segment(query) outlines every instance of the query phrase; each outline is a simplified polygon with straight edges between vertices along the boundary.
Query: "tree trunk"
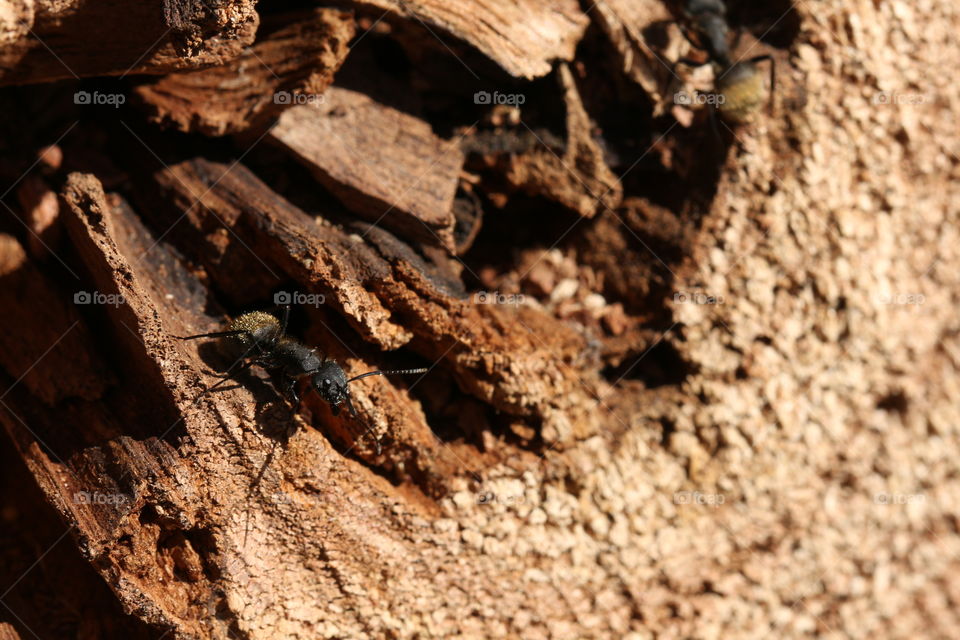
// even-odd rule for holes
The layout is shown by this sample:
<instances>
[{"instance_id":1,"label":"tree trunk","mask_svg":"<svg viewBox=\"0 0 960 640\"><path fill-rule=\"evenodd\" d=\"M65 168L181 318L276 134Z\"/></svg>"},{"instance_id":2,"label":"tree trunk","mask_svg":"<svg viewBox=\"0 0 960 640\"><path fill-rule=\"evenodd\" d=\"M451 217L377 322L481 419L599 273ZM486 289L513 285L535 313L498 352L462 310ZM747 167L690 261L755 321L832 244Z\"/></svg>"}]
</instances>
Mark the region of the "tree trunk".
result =
<instances>
[{"instance_id":1,"label":"tree trunk","mask_svg":"<svg viewBox=\"0 0 960 640\"><path fill-rule=\"evenodd\" d=\"M956 85L958 16L943 6L902 3L726 3L736 61L770 55L750 68L675 62L709 61L688 2L555 1L371 2L303 12L245 2L165 2L154 9L12 1L0 37L2 122L0 260L0 419L7 433L0 585L0 638L697 637L957 637L958 617L960 362ZM304 374L292 399L285 374L258 363L240 372L228 338L182 339L218 331L253 309L282 316L290 305L288 335L353 376L376 370L427 369L425 374L371 376L349 383L352 406L330 404ZM758 97L724 90L742 70L764 79L770 64L776 72L757 113L736 123L724 101Z\"/></svg>"}]
</instances>

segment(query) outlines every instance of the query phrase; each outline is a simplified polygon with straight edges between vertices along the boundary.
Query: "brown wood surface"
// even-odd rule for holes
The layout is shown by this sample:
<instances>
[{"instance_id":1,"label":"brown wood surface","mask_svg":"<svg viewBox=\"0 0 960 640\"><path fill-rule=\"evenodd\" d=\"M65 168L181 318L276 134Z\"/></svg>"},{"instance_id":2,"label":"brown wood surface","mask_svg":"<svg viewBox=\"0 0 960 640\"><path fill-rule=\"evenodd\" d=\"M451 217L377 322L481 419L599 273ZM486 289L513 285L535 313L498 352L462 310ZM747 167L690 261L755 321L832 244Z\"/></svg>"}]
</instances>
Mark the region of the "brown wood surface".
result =
<instances>
[{"instance_id":1,"label":"brown wood surface","mask_svg":"<svg viewBox=\"0 0 960 640\"><path fill-rule=\"evenodd\" d=\"M264 36L255 44L224 65L196 71L164 75L155 82L137 87L138 96L154 109L157 121L172 124L182 131L196 131L216 136L262 128L289 106L300 101L317 99L332 81L333 75L347 55L349 40L354 36L354 24L351 14L332 9L319 9L305 14L284 15L274 21L282 26Z\"/></svg>"},{"instance_id":2,"label":"brown wood surface","mask_svg":"<svg viewBox=\"0 0 960 640\"><path fill-rule=\"evenodd\" d=\"M576 46L589 21L574 0L484 0L460 3L432 0L409 2L398 0L365 0L362 4L384 9L425 26L428 31L434 30L441 39L450 35L467 42L501 65L508 73L517 77L530 79L548 74L555 59L571 60Z\"/></svg>"},{"instance_id":3,"label":"brown wood surface","mask_svg":"<svg viewBox=\"0 0 960 640\"><path fill-rule=\"evenodd\" d=\"M335 87L325 93L319 103L299 105L286 110L268 134L268 141L280 145L306 166L321 183L337 195L344 205L374 223L420 241L454 251L454 220L452 208L464 155L455 141L444 140L433 133L428 123L392 108L379 104L360 93Z\"/></svg>"},{"instance_id":4,"label":"brown wood surface","mask_svg":"<svg viewBox=\"0 0 960 640\"><path fill-rule=\"evenodd\" d=\"M674 75L672 63L695 51L672 20L683 19L683 2L375 0L296 10L288 4L181 0L129 3L0 2L0 246L0 638L304 639L331 638L960 638L960 490L955 461L960 454L960 252L957 231L957 16L943 3L728 3L731 31L744 31L734 57L772 56L778 78L767 108L736 127L703 105L675 103L676 86L717 87L709 64ZM424 374L366 377L349 384L357 415L338 413L302 379L296 405L277 374L256 365L207 392L235 362L222 340L182 338L217 331L252 309L279 314L292 301L288 335L355 375L379 369L427 368ZM132 98L121 105L79 104L78 90ZM483 90L513 103L481 100Z\"/></svg>"},{"instance_id":5,"label":"brown wood surface","mask_svg":"<svg viewBox=\"0 0 960 640\"><path fill-rule=\"evenodd\" d=\"M201 3L190 0L151 0L147 2L90 2L82 0L13 0L5 4L0 35L0 84L9 85L102 75L158 74L180 69L200 68L222 63L238 55L244 47L252 43L257 29L258 17L250 0L232 0L214 3Z\"/></svg>"}]
</instances>

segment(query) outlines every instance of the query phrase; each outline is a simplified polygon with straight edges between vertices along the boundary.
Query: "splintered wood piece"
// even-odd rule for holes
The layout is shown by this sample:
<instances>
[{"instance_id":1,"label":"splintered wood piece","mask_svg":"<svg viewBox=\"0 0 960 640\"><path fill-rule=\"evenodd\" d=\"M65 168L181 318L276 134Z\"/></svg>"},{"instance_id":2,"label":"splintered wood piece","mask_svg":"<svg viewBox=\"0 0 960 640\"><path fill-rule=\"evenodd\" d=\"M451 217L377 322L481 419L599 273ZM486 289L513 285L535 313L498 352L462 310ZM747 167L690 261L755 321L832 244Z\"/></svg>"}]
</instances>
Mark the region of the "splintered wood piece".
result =
<instances>
[{"instance_id":1,"label":"splintered wood piece","mask_svg":"<svg viewBox=\"0 0 960 640\"><path fill-rule=\"evenodd\" d=\"M623 71L649 94L654 104L660 105L665 97L663 88L669 84L668 78L672 75L670 66L677 56L668 54L669 60L656 52L647 42L643 32L653 24L664 24L673 19L665 3L660 0L605 0L594 5L593 15L615 48L620 59Z\"/></svg>"},{"instance_id":2,"label":"splintered wood piece","mask_svg":"<svg viewBox=\"0 0 960 640\"><path fill-rule=\"evenodd\" d=\"M223 65L197 71L169 74L155 81L137 87L135 91L153 111L153 120L172 124L185 133L195 131L216 137L262 126L292 104L316 100L328 86L349 52L348 43L354 34L355 25L351 14L334 9L318 9L305 14L283 15L285 27L271 33L235 58Z\"/></svg>"},{"instance_id":3,"label":"splintered wood piece","mask_svg":"<svg viewBox=\"0 0 960 640\"><path fill-rule=\"evenodd\" d=\"M573 358L584 346L582 337L564 324L532 308L491 304L485 297L464 299L409 247L380 226L366 225L362 234L351 234L321 219L317 221L275 193L241 165L229 167L202 158L167 166L156 174L165 199L173 201L181 212L169 214L175 219L183 213L180 242L198 247L197 257L220 283L243 282L241 273L224 272L224 264L203 253L210 230L228 228L229 243L247 247L309 290L325 294L327 303L344 316L359 334L387 349L407 345L429 361L451 371L462 389L505 413L532 418L542 424L545 439L553 440L581 437L596 426L596 416L591 417L585 389L564 359ZM573 434L572 424L584 431Z\"/></svg>"},{"instance_id":4,"label":"splintered wood piece","mask_svg":"<svg viewBox=\"0 0 960 640\"><path fill-rule=\"evenodd\" d=\"M350 209L376 224L380 224L405 238L414 239L455 251L453 203L463 162L463 154L457 143L436 136L427 122L373 101L362 93L332 86L323 96L322 102L293 107L285 111L266 139L287 149L314 174L316 178Z\"/></svg>"},{"instance_id":5,"label":"splintered wood piece","mask_svg":"<svg viewBox=\"0 0 960 640\"><path fill-rule=\"evenodd\" d=\"M416 546L403 519L391 516L390 505L405 504L404 511L425 514L437 511L431 500L410 487L399 489L353 458L371 448L352 445L365 425L352 422L354 433L333 449L350 417L324 418L334 422L324 435L307 427L275 393L251 379L244 386L202 396L209 379L199 345L172 337L211 325L204 313L206 289L182 266L167 246L158 244L127 205L104 195L98 180L89 174L70 174L63 194L67 227L83 263L98 288L123 296L120 306L108 308L101 334L119 342L124 366L140 372L125 374L116 393L85 408L86 422L116 424L123 429L136 431L138 423L124 424L129 406L148 405L154 414L141 422L151 430L134 438L115 433L73 448L71 456L41 451L29 430L2 411L0 417L48 499L75 529L83 552L116 592L121 601L149 623L175 629L184 637L209 637L210 610L236 629L262 625L263 608L273 608L277 595L344 602L339 575L369 591L383 579L399 580ZM384 378L353 388L358 410L391 436L382 467L422 479L423 489L445 493L454 475L470 471L429 430L418 404ZM66 434L55 422L56 410L37 406L27 393L14 393L7 399L59 451ZM277 572L277 556L291 561L286 570ZM366 370L372 363L351 359L351 366Z\"/></svg>"},{"instance_id":6,"label":"splintered wood piece","mask_svg":"<svg viewBox=\"0 0 960 640\"><path fill-rule=\"evenodd\" d=\"M382 263L370 261L368 248L329 224L319 224L274 192L242 165L231 167L199 158L167 166L154 175L162 197L171 199L170 211L157 224L162 228L183 215L183 221L177 224L178 240L208 266L210 275L221 289L232 293L234 288L250 289L250 279L237 277L239 270L267 264L275 280L257 288L262 290L261 297L268 297L272 288L281 284L283 275L290 272L297 281L325 295L324 304L338 309L361 335L387 349L399 348L410 340L411 333L390 318L391 314L365 286L370 280L386 276L387 270ZM246 230L251 223L254 227L266 224L276 225L263 234ZM296 220L296 226L291 230L289 220ZM214 243L218 250L214 252L208 247ZM237 252L241 259L231 258Z\"/></svg>"},{"instance_id":7,"label":"splintered wood piece","mask_svg":"<svg viewBox=\"0 0 960 640\"><path fill-rule=\"evenodd\" d=\"M363 4L372 5L388 10L421 23L441 28L475 47L500 65L507 72L516 77L531 79L549 74L554 60L572 60L576 48L589 22L575 0L479 0L472 2L450 2L446 0L425 0L415 3L398 0L365 0Z\"/></svg>"},{"instance_id":8,"label":"splintered wood piece","mask_svg":"<svg viewBox=\"0 0 960 640\"><path fill-rule=\"evenodd\" d=\"M593 217L599 210L616 208L622 198L622 187L618 178L606 164L602 150L591 135L593 125L584 107L572 74L566 65L560 65L558 70L566 107L566 147L561 155L542 144L538 144L528 153L511 155L504 176L514 188L540 194L565 206L588 218Z\"/></svg>"},{"instance_id":9,"label":"splintered wood piece","mask_svg":"<svg viewBox=\"0 0 960 640\"><path fill-rule=\"evenodd\" d=\"M224 62L236 56L254 40L258 21L254 0L231 0L215 3L199 3L192 0L165 0L161 3L109 0L102 2L85 2L81 0L14 0L5 4L5 12L0 19L0 85L47 82L60 79L102 75L155 74L184 69L194 69Z\"/></svg>"}]
</instances>

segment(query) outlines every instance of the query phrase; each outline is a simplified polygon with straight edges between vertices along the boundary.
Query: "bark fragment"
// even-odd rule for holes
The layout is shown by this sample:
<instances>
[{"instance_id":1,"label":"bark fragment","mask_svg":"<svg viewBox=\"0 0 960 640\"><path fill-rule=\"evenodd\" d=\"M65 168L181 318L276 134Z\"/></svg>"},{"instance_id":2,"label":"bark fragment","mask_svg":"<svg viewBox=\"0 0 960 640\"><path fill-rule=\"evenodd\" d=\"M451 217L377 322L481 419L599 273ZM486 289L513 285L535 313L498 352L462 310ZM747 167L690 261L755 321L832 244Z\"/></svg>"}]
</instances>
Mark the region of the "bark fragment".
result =
<instances>
[{"instance_id":1,"label":"bark fragment","mask_svg":"<svg viewBox=\"0 0 960 640\"><path fill-rule=\"evenodd\" d=\"M648 42L651 28L662 27L659 35L664 35L666 24L674 18L665 3L658 0L605 0L594 5L594 15L616 50L621 62L623 71L632 79L642 86L656 105L664 100L664 87L669 81L672 61L677 59L678 51L674 48L664 51Z\"/></svg>"},{"instance_id":2,"label":"bark fragment","mask_svg":"<svg viewBox=\"0 0 960 640\"><path fill-rule=\"evenodd\" d=\"M263 127L290 105L319 99L347 55L349 41L355 32L351 14L333 9L318 9L305 14L285 15L271 21L283 25L225 64L197 71L169 74L153 82L139 86L135 91L152 108L154 120L171 124L184 132L197 131L214 137Z\"/></svg>"},{"instance_id":3,"label":"bark fragment","mask_svg":"<svg viewBox=\"0 0 960 640\"><path fill-rule=\"evenodd\" d=\"M582 13L574 0L524 0L517 2L502 0L484 0L467 3L451 3L440 0L429 0L413 3L396 0L368 0L363 2L427 25L427 29L438 27L471 44L498 63L513 76L530 79L546 75L555 59L570 60L588 22L588 18Z\"/></svg>"},{"instance_id":4,"label":"bark fragment","mask_svg":"<svg viewBox=\"0 0 960 640\"><path fill-rule=\"evenodd\" d=\"M47 82L52 80L100 75L158 74L179 69L198 68L222 63L239 55L243 48L253 42L259 20L251 0L220 0L214 3L203 3L192 0L164 0L161 8L157 3L99 2L40 0L15 0L9 3L13 15L3 16L2 39L0 43L0 85Z\"/></svg>"},{"instance_id":5,"label":"bark fragment","mask_svg":"<svg viewBox=\"0 0 960 640\"><path fill-rule=\"evenodd\" d=\"M426 122L376 102L364 95L350 90L333 87L325 93L320 103L297 106L287 110L268 135L268 140L286 149L349 208L376 224L380 224L402 236L455 251L453 204L464 156L456 142L437 137Z\"/></svg>"}]
</instances>

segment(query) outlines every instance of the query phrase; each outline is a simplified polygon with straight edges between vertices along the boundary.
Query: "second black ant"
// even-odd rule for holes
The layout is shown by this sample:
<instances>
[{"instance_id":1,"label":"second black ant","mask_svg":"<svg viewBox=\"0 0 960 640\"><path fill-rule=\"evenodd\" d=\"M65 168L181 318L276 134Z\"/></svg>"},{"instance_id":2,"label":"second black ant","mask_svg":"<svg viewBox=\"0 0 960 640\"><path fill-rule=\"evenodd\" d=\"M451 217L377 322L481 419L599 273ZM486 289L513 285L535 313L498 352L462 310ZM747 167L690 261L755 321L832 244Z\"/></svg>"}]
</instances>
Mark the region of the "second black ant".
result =
<instances>
[{"instance_id":1,"label":"second black ant","mask_svg":"<svg viewBox=\"0 0 960 640\"><path fill-rule=\"evenodd\" d=\"M734 123L743 123L748 121L764 102L764 82L759 63L770 62L770 82L771 100L775 85L775 71L773 58L768 53L740 61L733 62L729 40L729 27L726 15L726 3L722 0L684 0L682 8L683 17L687 28L683 30L685 36L696 48L706 51L708 58L707 63L681 59L677 62L690 66L702 66L710 63L714 66L716 94L719 98L717 108L722 116ZM691 30L696 38L690 37Z\"/></svg>"}]
</instances>

